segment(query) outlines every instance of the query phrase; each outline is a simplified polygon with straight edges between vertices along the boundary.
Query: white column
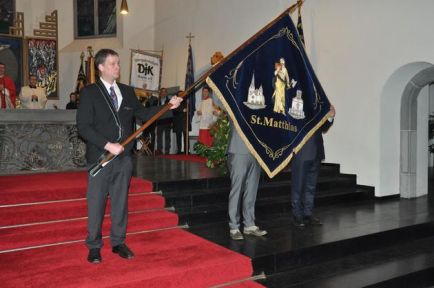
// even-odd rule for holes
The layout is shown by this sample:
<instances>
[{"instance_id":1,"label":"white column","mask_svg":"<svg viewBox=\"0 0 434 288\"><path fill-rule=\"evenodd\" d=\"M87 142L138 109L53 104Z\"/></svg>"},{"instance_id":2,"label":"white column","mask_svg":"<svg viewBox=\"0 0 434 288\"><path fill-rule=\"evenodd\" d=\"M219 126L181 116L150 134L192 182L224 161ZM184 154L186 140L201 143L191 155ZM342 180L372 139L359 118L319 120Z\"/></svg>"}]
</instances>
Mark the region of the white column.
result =
<instances>
[{"instance_id":1,"label":"white column","mask_svg":"<svg viewBox=\"0 0 434 288\"><path fill-rule=\"evenodd\" d=\"M417 137L416 168L416 193L415 197L419 197L428 193L428 173L429 159L428 140L429 134L428 136L429 110L429 87L428 85L422 88L417 99Z\"/></svg>"}]
</instances>

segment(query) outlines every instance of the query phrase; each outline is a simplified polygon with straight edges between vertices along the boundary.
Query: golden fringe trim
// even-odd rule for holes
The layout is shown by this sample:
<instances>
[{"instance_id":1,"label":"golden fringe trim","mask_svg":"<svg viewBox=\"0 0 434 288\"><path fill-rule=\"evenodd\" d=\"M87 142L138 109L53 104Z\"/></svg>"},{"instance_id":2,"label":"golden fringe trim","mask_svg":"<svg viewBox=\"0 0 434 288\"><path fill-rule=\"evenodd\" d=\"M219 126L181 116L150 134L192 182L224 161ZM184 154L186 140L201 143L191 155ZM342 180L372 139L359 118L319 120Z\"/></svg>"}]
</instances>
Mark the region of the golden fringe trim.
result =
<instances>
[{"instance_id":1,"label":"golden fringe trim","mask_svg":"<svg viewBox=\"0 0 434 288\"><path fill-rule=\"evenodd\" d=\"M295 154L297 154L301 149L307 142L315 133L329 118L328 113L310 130L299 144L295 147L290 155L277 167L272 171L269 168L256 151L242 131L238 123L234 114L230 108L223 95L215 84L210 77L207 77L206 81L208 85L218 97L222 103L225 109L229 115L233 123L236 130L252 155L253 155L258 162L269 178L272 178L282 171L290 162Z\"/></svg>"}]
</instances>

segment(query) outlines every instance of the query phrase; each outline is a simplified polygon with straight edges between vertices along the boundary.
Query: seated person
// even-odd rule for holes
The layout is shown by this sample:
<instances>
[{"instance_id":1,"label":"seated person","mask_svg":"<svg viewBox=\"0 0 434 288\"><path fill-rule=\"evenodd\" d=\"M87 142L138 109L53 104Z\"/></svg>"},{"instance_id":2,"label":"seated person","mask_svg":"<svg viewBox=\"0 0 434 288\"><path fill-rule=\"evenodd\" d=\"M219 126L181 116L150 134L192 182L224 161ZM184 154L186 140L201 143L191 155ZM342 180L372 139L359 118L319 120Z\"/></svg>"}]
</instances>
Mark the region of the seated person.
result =
<instances>
[{"instance_id":1,"label":"seated person","mask_svg":"<svg viewBox=\"0 0 434 288\"><path fill-rule=\"evenodd\" d=\"M68 110L72 109L76 109L78 108L77 99L77 94L73 92L71 94L70 92L69 98L70 96L70 101L71 102L67 103L66 108Z\"/></svg>"}]
</instances>

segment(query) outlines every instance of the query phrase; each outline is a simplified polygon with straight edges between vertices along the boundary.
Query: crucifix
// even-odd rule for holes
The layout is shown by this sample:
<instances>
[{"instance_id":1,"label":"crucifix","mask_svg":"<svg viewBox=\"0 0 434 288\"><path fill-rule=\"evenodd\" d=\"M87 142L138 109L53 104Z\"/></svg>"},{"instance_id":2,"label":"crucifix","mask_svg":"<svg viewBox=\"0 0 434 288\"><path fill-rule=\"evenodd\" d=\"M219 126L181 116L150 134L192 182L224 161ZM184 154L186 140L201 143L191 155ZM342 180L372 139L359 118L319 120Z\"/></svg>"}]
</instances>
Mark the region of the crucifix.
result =
<instances>
[{"instance_id":1,"label":"crucifix","mask_svg":"<svg viewBox=\"0 0 434 288\"><path fill-rule=\"evenodd\" d=\"M190 31L189 35L188 35L185 37L189 39L189 44L191 44L192 37L193 39L195 36L194 37Z\"/></svg>"}]
</instances>

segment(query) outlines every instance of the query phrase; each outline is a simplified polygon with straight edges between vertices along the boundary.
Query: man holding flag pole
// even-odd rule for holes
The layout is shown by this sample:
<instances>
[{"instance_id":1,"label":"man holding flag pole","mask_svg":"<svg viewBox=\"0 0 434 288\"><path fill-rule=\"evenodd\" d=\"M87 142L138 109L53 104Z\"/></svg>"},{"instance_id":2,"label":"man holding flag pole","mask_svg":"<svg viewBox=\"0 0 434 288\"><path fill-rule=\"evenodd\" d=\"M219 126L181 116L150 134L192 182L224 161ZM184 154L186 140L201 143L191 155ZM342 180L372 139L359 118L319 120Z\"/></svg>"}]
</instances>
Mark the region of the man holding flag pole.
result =
<instances>
[{"instance_id":1,"label":"man holding flag pole","mask_svg":"<svg viewBox=\"0 0 434 288\"><path fill-rule=\"evenodd\" d=\"M86 143L86 157L89 167L89 172L87 192L88 216L88 235L86 239L86 245L89 250L87 261L94 264L102 262L100 251L103 245L102 232L102 224L104 219L106 199L110 194L111 202L111 215L112 223L110 237L113 252L126 259L134 258L134 254L125 243L128 214L128 190L133 168L132 161L130 154L133 147L133 119L136 118L145 121L151 118L155 120L157 115L162 116L165 111L150 108L146 109L138 100L132 87L116 81L120 75L120 66L118 53L110 49L100 49L95 56L95 65L98 70L99 76L96 83L87 86L81 90L80 95L81 102L77 114L77 125L79 133ZM182 98L173 96L166 109L175 109L180 105ZM112 158L101 164L98 159L107 155ZM92 168L92 164L97 162L96 168ZM142 126L149 126L149 121Z\"/></svg>"}]
</instances>

